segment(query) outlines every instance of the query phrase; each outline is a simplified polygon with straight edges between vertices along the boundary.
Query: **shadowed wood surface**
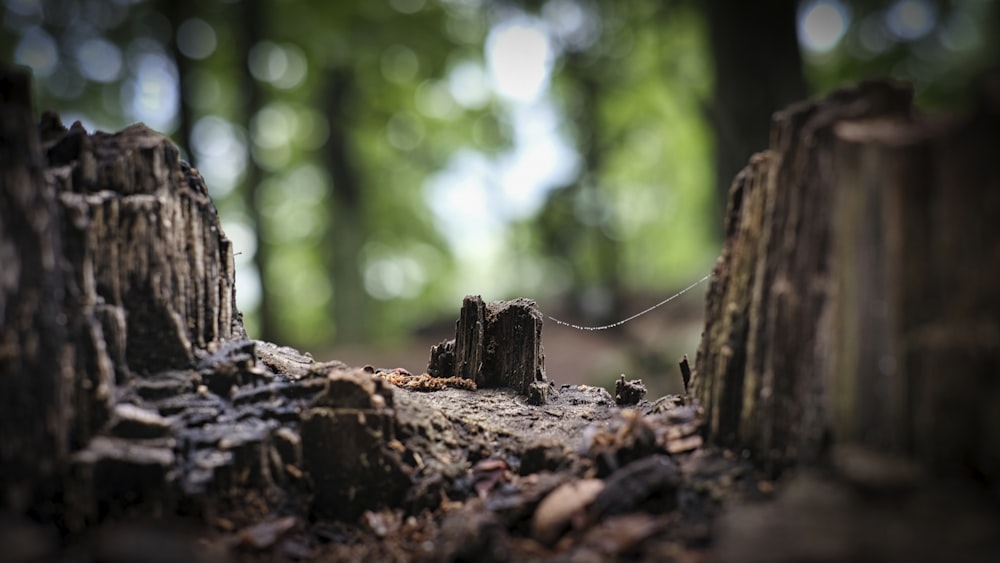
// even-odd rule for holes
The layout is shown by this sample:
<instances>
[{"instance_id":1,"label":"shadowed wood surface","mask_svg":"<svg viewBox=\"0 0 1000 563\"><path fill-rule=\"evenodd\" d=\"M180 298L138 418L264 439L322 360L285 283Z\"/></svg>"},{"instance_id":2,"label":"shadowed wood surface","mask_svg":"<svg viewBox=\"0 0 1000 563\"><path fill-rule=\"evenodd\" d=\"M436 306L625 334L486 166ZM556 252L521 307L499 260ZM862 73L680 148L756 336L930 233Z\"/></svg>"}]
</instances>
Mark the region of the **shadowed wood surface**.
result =
<instances>
[{"instance_id":1,"label":"shadowed wood surface","mask_svg":"<svg viewBox=\"0 0 1000 563\"><path fill-rule=\"evenodd\" d=\"M973 116L932 120L914 116L907 87L883 82L869 82L775 114L771 148L755 156L733 184L727 214L725 247L715 269L707 300L706 327L697 362L696 393L706 410L709 440L722 445L748 448L770 469L823 460L831 443L855 443L917 459L931 469L951 476L977 475L990 484L1000 482L1000 442L996 414L1000 406L1000 299L995 289L1000 281L1000 226L1000 176L994 163L1000 146L1000 114L995 91L987 91Z\"/></svg>"}]
</instances>

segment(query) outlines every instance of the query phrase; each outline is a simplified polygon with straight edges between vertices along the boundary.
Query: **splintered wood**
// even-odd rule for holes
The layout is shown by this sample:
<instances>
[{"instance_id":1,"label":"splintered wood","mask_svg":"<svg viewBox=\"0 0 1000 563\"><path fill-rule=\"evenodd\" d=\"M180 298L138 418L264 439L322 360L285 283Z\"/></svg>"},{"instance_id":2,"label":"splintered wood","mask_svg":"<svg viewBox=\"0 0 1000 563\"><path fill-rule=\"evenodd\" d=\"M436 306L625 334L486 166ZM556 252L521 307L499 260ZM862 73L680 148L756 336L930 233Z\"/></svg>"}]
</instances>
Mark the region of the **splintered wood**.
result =
<instances>
[{"instance_id":1,"label":"splintered wood","mask_svg":"<svg viewBox=\"0 0 1000 563\"><path fill-rule=\"evenodd\" d=\"M541 342L541 333L543 318L534 301L524 298L487 304L478 296L466 296L456 327L456 338L433 347L427 371L431 376L443 378L454 377L474 381L477 388L510 388L539 402L544 402L546 391L539 388L548 386L544 371L544 357Z\"/></svg>"}]
</instances>

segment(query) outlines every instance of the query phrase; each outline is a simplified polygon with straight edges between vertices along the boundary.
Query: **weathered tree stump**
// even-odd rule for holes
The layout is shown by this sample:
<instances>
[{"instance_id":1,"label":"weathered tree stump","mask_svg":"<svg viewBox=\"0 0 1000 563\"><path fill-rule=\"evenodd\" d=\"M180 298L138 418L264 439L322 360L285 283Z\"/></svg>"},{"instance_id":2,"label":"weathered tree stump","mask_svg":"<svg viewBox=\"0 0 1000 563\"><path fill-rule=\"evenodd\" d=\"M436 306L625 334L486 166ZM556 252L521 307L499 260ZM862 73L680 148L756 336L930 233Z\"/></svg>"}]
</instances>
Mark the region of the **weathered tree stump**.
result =
<instances>
[{"instance_id":1,"label":"weathered tree stump","mask_svg":"<svg viewBox=\"0 0 1000 563\"><path fill-rule=\"evenodd\" d=\"M547 385L544 369L544 357L541 341L543 318L534 301L524 298L487 304L478 296L468 296L464 299L459 319L456 324L456 338L433 347L428 372L437 377L458 377L474 381L479 388L510 388L544 403L544 390L539 389Z\"/></svg>"},{"instance_id":2,"label":"weathered tree stump","mask_svg":"<svg viewBox=\"0 0 1000 563\"><path fill-rule=\"evenodd\" d=\"M1000 151L1000 111L995 89L972 117L960 120L927 120L912 116L909 89L884 82L872 82L775 114L771 148L755 156L733 184L727 213L725 247L714 271L706 306L706 325L695 373L696 394L706 410L708 436L713 443L752 450L760 461L773 468L821 459L830 443L853 443L915 457L931 468L951 475L973 471L992 483L1000 481L1000 295L1000 177L995 160Z\"/></svg>"},{"instance_id":3,"label":"weathered tree stump","mask_svg":"<svg viewBox=\"0 0 1000 563\"><path fill-rule=\"evenodd\" d=\"M5 69L0 72L0 265L0 395L5 399L5 408L0 409L0 496L4 505L24 510L39 496L52 494L54 474L69 453L70 423L67 410L74 394L60 374L73 375L77 362L74 351L67 348L71 331L81 328L67 326L65 286L61 262L63 241L59 231L59 216L56 190L45 180L42 151L30 105L30 75L27 71L12 72ZM108 378L110 373L88 375L88 380ZM89 363L103 368L108 362L103 358Z\"/></svg>"},{"instance_id":4,"label":"weathered tree stump","mask_svg":"<svg viewBox=\"0 0 1000 563\"><path fill-rule=\"evenodd\" d=\"M17 507L51 494L38 474L55 476L71 452L85 446L103 425L112 422L117 384L154 372L194 366L196 355L241 332L234 301L232 246L221 231L215 209L199 175L178 159L178 151L168 139L138 124L117 134L87 134L78 123L67 131L53 114L44 114L40 128L32 124L28 72L4 68L0 74L0 151L0 251L4 281L0 285L0 392L9 407L0 410L0 479L4 504ZM106 459L144 454L108 446ZM169 455L147 457L165 464Z\"/></svg>"}]
</instances>

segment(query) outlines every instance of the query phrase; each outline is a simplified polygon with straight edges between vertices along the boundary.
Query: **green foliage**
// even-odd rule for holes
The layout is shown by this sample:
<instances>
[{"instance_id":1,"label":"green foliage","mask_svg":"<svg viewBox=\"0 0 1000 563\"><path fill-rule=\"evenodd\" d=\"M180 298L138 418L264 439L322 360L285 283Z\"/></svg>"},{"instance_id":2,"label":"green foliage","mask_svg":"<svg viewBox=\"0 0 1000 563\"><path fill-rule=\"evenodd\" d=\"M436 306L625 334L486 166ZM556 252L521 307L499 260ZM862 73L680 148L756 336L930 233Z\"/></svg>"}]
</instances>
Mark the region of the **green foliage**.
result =
<instances>
[{"instance_id":1,"label":"green foliage","mask_svg":"<svg viewBox=\"0 0 1000 563\"><path fill-rule=\"evenodd\" d=\"M680 5L662 9L656 1L631 4L627 10L613 4L593 4L594 17L601 22L601 36L585 49L568 55L574 58L555 75L554 90L583 153L591 152L600 163L582 172L580 188L556 191L539 217L528 222L529 231L536 220L542 229L537 244L554 259L567 259L576 266L576 282L585 286L600 279L600 271L616 266L625 289L660 290L685 283L707 270L718 242L713 238L717 219L710 216L713 179L707 126L700 114L702 105L710 94L711 64L707 57L705 31L698 11ZM595 228L617 248L617 264L603 264L588 230ZM590 84L592 101L581 99L581 81Z\"/></svg>"},{"instance_id":2,"label":"green foliage","mask_svg":"<svg viewBox=\"0 0 1000 563\"><path fill-rule=\"evenodd\" d=\"M454 265L423 201L421 186L424 178L443 166L450 154L460 146L476 143L476 130L485 111L467 111L452 100L445 82L451 66L462 60L478 61L479 52L451 38L446 28L454 17L483 19L482 13L457 16L436 4L412 14L401 14L382 2L315 2L297 5L296 10L279 2L270 3L268 36L277 43L295 45L302 49L311 70L309 81L298 91L304 102L322 108L325 68L339 68L352 78L349 122L349 152L357 169L362 197L360 224L363 230L358 264L338 264L338 268L358 268L372 300L367 313L370 338L389 336L405 329L442 304L438 280L449 276ZM296 342L313 347L328 343L340 327L331 326L329 300L337 298L337 287L326 270L329 237L337 202L328 198L321 201L308 197L310 191L291 178L285 191L305 192L278 196L285 201L297 200L298 211L267 213L273 222L265 232L274 234L266 241L281 266L274 266L274 279L269 281L283 319L281 330ZM289 221L316 224L323 230L315 241L290 240L281 233ZM324 154L296 154L292 160L322 161ZM281 277L293 275L304 285L283 284ZM271 96L287 102L290 93L274 91ZM502 146L502 139L493 139L490 148Z\"/></svg>"},{"instance_id":3,"label":"green foliage","mask_svg":"<svg viewBox=\"0 0 1000 563\"><path fill-rule=\"evenodd\" d=\"M959 0L948 2L934 0L865 2L857 0L843 0L849 19L845 35L831 50L818 52L808 49L804 51L807 75L818 92L825 92L839 85L868 77L893 77L913 84L918 105L930 109L953 108L966 103L970 84L999 63L1000 43L997 26L1000 21L1000 6L995 2L979 0ZM910 28L899 29L899 19L910 24Z\"/></svg>"}]
</instances>

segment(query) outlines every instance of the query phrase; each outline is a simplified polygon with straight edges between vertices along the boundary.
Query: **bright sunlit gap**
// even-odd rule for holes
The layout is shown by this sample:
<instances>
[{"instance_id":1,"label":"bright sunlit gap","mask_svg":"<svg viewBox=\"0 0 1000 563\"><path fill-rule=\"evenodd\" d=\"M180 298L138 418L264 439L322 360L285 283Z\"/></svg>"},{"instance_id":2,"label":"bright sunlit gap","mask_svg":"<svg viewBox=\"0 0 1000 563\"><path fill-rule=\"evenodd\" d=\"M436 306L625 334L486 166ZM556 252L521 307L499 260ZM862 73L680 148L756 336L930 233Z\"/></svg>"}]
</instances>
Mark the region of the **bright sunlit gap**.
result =
<instances>
[{"instance_id":1,"label":"bright sunlit gap","mask_svg":"<svg viewBox=\"0 0 1000 563\"><path fill-rule=\"evenodd\" d=\"M559 114L547 93L555 55L545 22L519 17L498 24L490 31L485 47L486 75L478 65L468 62L455 65L447 80L455 101L467 108L480 107L488 101L491 90L506 108L513 139L512 149L494 157L469 149L458 151L444 170L428 179L425 185L426 201L438 218L442 229L459 260L465 262L454 288L457 295L472 291L495 295L511 289L509 278L500 275L502 256L509 242L507 223L532 216L544 204L547 193L555 187L571 181L579 165L579 156L558 130Z\"/></svg>"},{"instance_id":2,"label":"bright sunlit gap","mask_svg":"<svg viewBox=\"0 0 1000 563\"><path fill-rule=\"evenodd\" d=\"M522 102L531 102L537 99L547 87L552 65L552 57L551 46L543 24L529 21L517 21L500 24L491 31L486 42L486 58L496 92L505 98Z\"/></svg>"}]
</instances>

